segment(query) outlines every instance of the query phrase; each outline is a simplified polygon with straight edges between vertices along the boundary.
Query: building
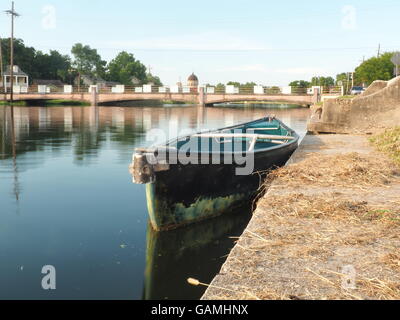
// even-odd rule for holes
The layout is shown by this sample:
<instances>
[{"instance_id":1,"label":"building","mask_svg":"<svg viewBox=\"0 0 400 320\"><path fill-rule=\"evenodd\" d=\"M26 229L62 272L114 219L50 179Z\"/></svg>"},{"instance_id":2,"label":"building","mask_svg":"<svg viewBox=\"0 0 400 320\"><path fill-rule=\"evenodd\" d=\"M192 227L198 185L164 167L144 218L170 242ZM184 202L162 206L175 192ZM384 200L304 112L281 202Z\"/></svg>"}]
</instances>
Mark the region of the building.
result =
<instances>
[{"instance_id":1,"label":"building","mask_svg":"<svg viewBox=\"0 0 400 320\"><path fill-rule=\"evenodd\" d=\"M18 86L22 88L28 88L29 84L29 76L18 67L20 66L15 65L14 64L13 69L14 86ZM6 69L1 78L2 79L1 83L1 87L4 87L4 83L6 84L5 87L10 89L11 85L11 71L10 66L9 64L6 68Z\"/></svg>"},{"instance_id":2,"label":"building","mask_svg":"<svg viewBox=\"0 0 400 320\"><path fill-rule=\"evenodd\" d=\"M50 87L63 87L65 84L60 80L49 80L35 79L32 84L35 85L39 86L40 85L44 85Z\"/></svg>"},{"instance_id":3,"label":"building","mask_svg":"<svg viewBox=\"0 0 400 320\"><path fill-rule=\"evenodd\" d=\"M193 89L197 90L199 85L199 81L197 76L193 73L189 76L187 83L187 85L191 90Z\"/></svg>"},{"instance_id":4,"label":"building","mask_svg":"<svg viewBox=\"0 0 400 320\"><path fill-rule=\"evenodd\" d=\"M118 82L111 81L107 81L99 77L96 77L88 75L82 75L80 79L84 86L88 86L97 85L99 89L100 88L112 87L113 86L120 85L120 83ZM74 82L74 83L77 87L79 79L78 77L77 77Z\"/></svg>"}]
</instances>

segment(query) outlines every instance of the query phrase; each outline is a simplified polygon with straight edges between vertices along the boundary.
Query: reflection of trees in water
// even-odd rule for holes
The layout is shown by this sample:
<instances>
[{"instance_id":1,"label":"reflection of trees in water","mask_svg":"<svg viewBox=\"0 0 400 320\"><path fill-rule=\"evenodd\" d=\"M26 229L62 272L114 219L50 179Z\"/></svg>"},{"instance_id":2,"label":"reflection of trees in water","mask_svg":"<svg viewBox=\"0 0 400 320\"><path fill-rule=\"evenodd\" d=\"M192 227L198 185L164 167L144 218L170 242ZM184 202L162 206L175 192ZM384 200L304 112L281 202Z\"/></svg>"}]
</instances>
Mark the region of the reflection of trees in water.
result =
<instances>
[{"instance_id":1,"label":"reflection of trees in water","mask_svg":"<svg viewBox=\"0 0 400 320\"><path fill-rule=\"evenodd\" d=\"M73 120L73 126L67 130L64 124L64 119L59 117L55 118L50 117L50 121L44 124L36 116L35 112L27 111L29 124L21 124L21 120L12 122L9 108L3 107L0 113L0 159L10 159L13 155L13 149L11 123L15 124L15 131L18 138L15 144L15 153L18 157L23 154L48 150L55 152L64 146L72 146L76 162L80 163L98 156L99 150L110 134L110 140L122 146L133 145L144 133L143 126L135 124L128 124L124 125L123 130L117 129L108 121L99 122L99 117L91 118L83 107L79 112L77 117Z\"/></svg>"}]
</instances>

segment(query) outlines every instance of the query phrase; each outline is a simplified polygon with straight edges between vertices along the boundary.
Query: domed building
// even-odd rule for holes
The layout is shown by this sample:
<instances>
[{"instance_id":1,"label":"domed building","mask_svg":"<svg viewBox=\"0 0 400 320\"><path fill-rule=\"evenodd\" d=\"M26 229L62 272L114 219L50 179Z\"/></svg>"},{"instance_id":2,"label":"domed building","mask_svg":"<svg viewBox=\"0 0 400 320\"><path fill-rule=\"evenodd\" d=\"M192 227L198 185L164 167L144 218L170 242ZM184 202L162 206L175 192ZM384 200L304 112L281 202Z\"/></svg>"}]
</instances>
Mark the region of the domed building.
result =
<instances>
[{"instance_id":1,"label":"domed building","mask_svg":"<svg viewBox=\"0 0 400 320\"><path fill-rule=\"evenodd\" d=\"M195 89L196 91L199 85L199 81L197 76L193 73L189 76L187 83L187 86L191 89Z\"/></svg>"}]
</instances>

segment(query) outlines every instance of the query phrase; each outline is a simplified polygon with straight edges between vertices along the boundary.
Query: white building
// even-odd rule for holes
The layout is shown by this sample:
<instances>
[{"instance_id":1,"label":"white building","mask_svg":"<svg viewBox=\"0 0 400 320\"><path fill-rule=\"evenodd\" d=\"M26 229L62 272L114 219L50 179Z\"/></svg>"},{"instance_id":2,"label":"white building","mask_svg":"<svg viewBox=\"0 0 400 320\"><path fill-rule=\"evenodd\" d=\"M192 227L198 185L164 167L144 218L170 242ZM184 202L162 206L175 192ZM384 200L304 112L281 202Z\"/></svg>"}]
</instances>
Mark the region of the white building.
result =
<instances>
[{"instance_id":1,"label":"white building","mask_svg":"<svg viewBox=\"0 0 400 320\"><path fill-rule=\"evenodd\" d=\"M13 71L14 85L23 88L28 88L29 84L29 76L18 67L20 66L14 65L13 67ZM4 87L4 83L6 84L6 88L10 88L11 86L11 73L10 66L6 66L8 67L6 69L2 76L1 87Z\"/></svg>"}]
</instances>

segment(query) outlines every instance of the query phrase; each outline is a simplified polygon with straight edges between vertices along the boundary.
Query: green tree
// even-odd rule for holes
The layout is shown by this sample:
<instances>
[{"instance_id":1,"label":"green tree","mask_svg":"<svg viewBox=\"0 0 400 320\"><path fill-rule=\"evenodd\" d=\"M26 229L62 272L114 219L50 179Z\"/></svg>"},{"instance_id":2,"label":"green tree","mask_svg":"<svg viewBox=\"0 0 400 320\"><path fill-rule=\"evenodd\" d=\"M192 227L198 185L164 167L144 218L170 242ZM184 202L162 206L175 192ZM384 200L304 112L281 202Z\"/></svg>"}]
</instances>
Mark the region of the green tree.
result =
<instances>
[{"instance_id":1,"label":"green tree","mask_svg":"<svg viewBox=\"0 0 400 320\"><path fill-rule=\"evenodd\" d=\"M36 50L32 47L26 47L22 39L14 39L14 65L17 65L32 78L36 78L38 76L37 72L37 68L35 68L35 62ZM2 39L3 59L3 65L5 69L10 63L10 38Z\"/></svg>"},{"instance_id":2,"label":"green tree","mask_svg":"<svg viewBox=\"0 0 400 320\"><path fill-rule=\"evenodd\" d=\"M74 58L72 65L81 75L83 74L91 76L103 78L106 74L106 61L103 61L101 57L98 53L96 49L92 49L91 47L87 45L83 46L81 43L77 43L72 48L71 52Z\"/></svg>"},{"instance_id":3,"label":"green tree","mask_svg":"<svg viewBox=\"0 0 400 320\"><path fill-rule=\"evenodd\" d=\"M155 85L156 86L161 86L163 85L159 77L158 76L154 76L150 73L148 73L146 77L146 83L150 83Z\"/></svg>"},{"instance_id":4,"label":"green tree","mask_svg":"<svg viewBox=\"0 0 400 320\"><path fill-rule=\"evenodd\" d=\"M33 47L26 47L22 39L16 39L14 42L14 64L17 65L25 72L29 75L31 81L35 79L58 80L65 82L70 82L71 77L70 70L71 66L70 57L66 55L62 55L58 52L52 49L48 55L40 51L36 51ZM1 43L3 51L3 67L7 67L10 63L9 59L10 55L10 39L3 39Z\"/></svg>"},{"instance_id":5,"label":"green tree","mask_svg":"<svg viewBox=\"0 0 400 320\"><path fill-rule=\"evenodd\" d=\"M331 77L313 77L311 81L311 86L322 86L327 87L334 86L335 84L335 80Z\"/></svg>"},{"instance_id":6,"label":"green tree","mask_svg":"<svg viewBox=\"0 0 400 320\"><path fill-rule=\"evenodd\" d=\"M218 92L225 92L226 87L225 84L221 83L219 83L215 86L215 90Z\"/></svg>"},{"instance_id":7,"label":"green tree","mask_svg":"<svg viewBox=\"0 0 400 320\"><path fill-rule=\"evenodd\" d=\"M37 51L34 63L35 68L38 75L36 79L61 80L62 82L69 83L73 80L73 76L71 73L71 64L70 57L66 55L61 55L58 51L51 50L49 54L44 54L40 51Z\"/></svg>"},{"instance_id":8,"label":"green tree","mask_svg":"<svg viewBox=\"0 0 400 320\"><path fill-rule=\"evenodd\" d=\"M240 87L242 85L238 82L231 81L226 84L228 85L232 85L236 87Z\"/></svg>"},{"instance_id":9,"label":"green tree","mask_svg":"<svg viewBox=\"0 0 400 320\"><path fill-rule=\"evenodd\" d=\"M146 73L146 68L140 61L135 59L134 55L123 51L118 54L108 65L108 69L107 80L119 82L126 85L132 85L132 78L134 77L142 83L147 83L153 81L151 80L162 82L154 78L148 78L148 75Z\"/></svg>"},{"instance_id":10,"label":"green tree","mask_svg":"<svg viewBox=\"0 0 400 320\"><path fill-rule=\"evenodd\" d=\"M302 88L309 88L311 85L311 83L307 81L303 80L296 80L298 81L294 81L289 84L289 86L293 87Z\"/></svg>"},{"instance_id":11,"label":"green tree","mask_svg":"<svg viewBox=\"0 0 400 320\"><path fill-rule=\"evenodd\" d=\"M394 53L388 52L378 57L374 57L367 60L357 67L355 71L355 84L360 85L362 84L369 85L376 80L391 80L394 76L394 66L391 59Z\"/></svg>"}]
</instances>

